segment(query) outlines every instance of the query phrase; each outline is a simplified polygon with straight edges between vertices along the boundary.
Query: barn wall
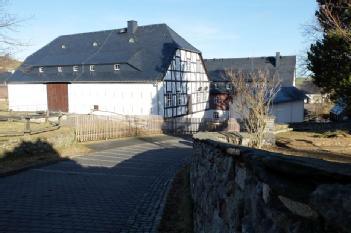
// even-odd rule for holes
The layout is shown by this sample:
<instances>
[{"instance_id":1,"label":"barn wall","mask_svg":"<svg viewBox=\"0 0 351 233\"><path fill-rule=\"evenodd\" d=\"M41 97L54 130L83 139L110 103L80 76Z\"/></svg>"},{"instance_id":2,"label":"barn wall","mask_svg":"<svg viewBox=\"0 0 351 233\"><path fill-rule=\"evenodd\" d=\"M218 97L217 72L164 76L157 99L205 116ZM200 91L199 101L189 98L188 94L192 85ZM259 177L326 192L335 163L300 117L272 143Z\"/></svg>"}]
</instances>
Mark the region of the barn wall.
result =
<instances>
[{"instance_id":1,"label":"barn wall","mask_svg":"<svg viewBox=\"0 0 351 233\"><path fill-rule=\"evenodd\" d=\"M99 111L106 111L126 115L158 115L157 98L157 85L153 84L116 83L98 84L91 84L85 83L83 84L69 84L68 88L69 112L74 113L79 113L83 114L91 112L95 105L98 105Z\"/></svg>"},{"instance_id":2,"label":"barn wall","mask_svg":"<svg viewBox=\"0 0 351 233\"><path fill-rule=\"evenodd\" d=\"M47 90L45 84L8 84L8 91L9 109L16 111L47 111Z\"/></svg>"},{"instance_id":3,"label":"barn wall","mask_svg":"<svg viewBox=\"0 0 351 233\"><path fill-rule=\"evenodd\" d=\"M301 122L304 120L304 103L302 99L301 101L289 102L285 103L277 104L274 105L272 110L273 114L276 118L276 122L279 123Z\"/></svg>"}]
</instances>

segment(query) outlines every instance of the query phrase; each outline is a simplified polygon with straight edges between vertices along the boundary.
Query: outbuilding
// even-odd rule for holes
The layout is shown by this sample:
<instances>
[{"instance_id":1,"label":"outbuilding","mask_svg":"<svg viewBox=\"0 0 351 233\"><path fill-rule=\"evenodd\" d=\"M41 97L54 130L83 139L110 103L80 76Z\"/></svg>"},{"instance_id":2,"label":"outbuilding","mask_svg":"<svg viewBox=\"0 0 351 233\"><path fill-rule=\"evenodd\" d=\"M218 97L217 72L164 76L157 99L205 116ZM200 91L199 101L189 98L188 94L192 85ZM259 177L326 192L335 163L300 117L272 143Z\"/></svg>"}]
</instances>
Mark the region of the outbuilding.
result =
<instances>
[{"instance_id":1,"label":"outbuilding","mask_svg":"<svg viewBox=\"0 0 351 233\"><path fill-rule=\"evenodd\" d=\"M275 56L239 58L225 58L205 59L205 64L211 83L210 99L212 115L215 118L227 118L232 117L236 118L235 109L230 109L230 94L233 88L229 79L226 74L229 71L248 73L259 71L267 72L270 75L277 75L280 80L280 88L273 102L272 113L274 115L276 123L302 122L304 119L304 93L295 87L296 56L281 56L278 51Z\"/></svg>"}]
</instances>

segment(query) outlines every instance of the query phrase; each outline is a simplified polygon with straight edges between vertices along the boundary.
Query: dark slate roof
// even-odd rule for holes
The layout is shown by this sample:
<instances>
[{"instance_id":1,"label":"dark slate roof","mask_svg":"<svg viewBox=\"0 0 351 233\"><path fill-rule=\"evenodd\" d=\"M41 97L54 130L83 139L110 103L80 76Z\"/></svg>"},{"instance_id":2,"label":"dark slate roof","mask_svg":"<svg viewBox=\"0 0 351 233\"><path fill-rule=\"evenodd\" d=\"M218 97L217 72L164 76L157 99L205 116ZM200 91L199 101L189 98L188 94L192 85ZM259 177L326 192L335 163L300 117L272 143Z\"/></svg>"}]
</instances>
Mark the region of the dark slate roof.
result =
<instances>
[{"instance_id":1,"label":"dark slate roof","mask_svg":"<svg viewBox=\"0 0 351 233\"><path fill-rule=\"evenodd\" d=\"M227 81L227 78L225 74L226 70L231 70L243 72L247 72L246 73L254 71L261 70L267 71L272 74L276 71L276 57L274 56L268 57L260 57L238 58L214 59L205 59L205 65L208 72L209 78L212 81ZM296 62L296 56L280 56L278 72L280 77L282 86L292 86L294 81L295 70Z\"/></svg>"},{"instance_id":2,"label":"dark slate roof","mask_svg":"<svg viewBox=\"0 0 351 233\"><path fill-rule=\"evenodd\" d=\"M182 49L200 53L200 51L195 48L165 24L158 24L154 25L139 26L133 35L127 32L121 34L121 29L94 32L60 36L27 58L9 81L12 82L115 82L133 82L163 80L162 79L174 55L176 49ZM114 72L113 68L100 70L96 65L96 72L89 72L89 65L112 64L120 63L121 67L118 72ZM73 65L85 65L82 73L82 66L78 69L81 71L73 75L72 68ZM49 67L53 69L48 68L48 72L38 73L38 66ZM67 72L57 73L57 66L67 67ZM135 43L128 42L132 36ZM93 46L93 42L97 42L98 46ZM64 50L61 45L65 45Z\"/></svg>"},{"instance_id":3,"label":"dark slate roof","mask_svg":"<svg viewBox=\"0 0 351 233\"><path fill-rule=\"evenodd\" d=\"M306 98L305 94L300 90L293 86L289 87L281 87L275 97L273 103L276 104L290 102L296 101L303 100Z\"/></svg>"}]
</instances>

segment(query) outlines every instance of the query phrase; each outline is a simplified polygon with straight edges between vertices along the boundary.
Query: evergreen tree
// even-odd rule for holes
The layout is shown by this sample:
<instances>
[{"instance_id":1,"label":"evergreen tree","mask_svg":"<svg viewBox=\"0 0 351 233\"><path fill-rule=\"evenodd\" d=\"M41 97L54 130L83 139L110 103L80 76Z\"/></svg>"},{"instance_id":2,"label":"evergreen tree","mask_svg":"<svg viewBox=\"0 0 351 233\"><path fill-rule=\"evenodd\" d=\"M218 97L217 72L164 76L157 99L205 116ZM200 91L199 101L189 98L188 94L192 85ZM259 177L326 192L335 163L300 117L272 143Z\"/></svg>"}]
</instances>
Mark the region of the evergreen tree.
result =
<instances>
[{"instance_id":1,"label":"evergreen tree","mask_svg":"<svg viewBox=\"0 0 351 233\"><path fill-rule=\"evenodd\" d=\"M319 10L315 13L323 33L322 38L311 45L310 49L307 55L308 60L307 67L312 73L313 80L316 85L322 88L323 92L330 93L331 97L334 101L342 100L347 104L349 112L351 113L351 42L346 34L350 32L351 24L351 5L349 1L341 0L335 0L331 1L325 0L317 0L319 4Z\"/></svg>"}]
</instances>

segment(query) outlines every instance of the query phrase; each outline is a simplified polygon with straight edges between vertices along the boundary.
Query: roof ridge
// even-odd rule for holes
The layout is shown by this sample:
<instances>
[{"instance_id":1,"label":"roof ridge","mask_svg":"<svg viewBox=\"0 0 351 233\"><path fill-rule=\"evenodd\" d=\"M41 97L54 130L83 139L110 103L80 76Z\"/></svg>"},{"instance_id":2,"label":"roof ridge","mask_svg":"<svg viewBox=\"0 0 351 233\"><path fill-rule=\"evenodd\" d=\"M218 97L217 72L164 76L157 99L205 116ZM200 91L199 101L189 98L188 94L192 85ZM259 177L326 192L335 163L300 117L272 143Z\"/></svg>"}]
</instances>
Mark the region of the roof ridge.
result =
<instances>
[{"instance_id":1,"label":"roof ridge","mask_svg":"<svg viewBox=\"0 0 351 233\"><path fill-rule=\"evenodd\" d=\"M104 32L108 33L110 32L117 31L117 32L123 29L128 28L126 27L122 27L120 28L110 29L94 31L87 32L83 32L70 34L64 34L57 37L57 38L69 36L83 35L90 34L100 33ZM138 28L142 28L155 26L166 25L168 28L168 25L164 23L159 23L161 24L151 24L139 26L138 24Z\"/></svg>"},{"instance_id":2,"label":"roof ridge","mask_svg":"<svg viewBox=\"0 0 351 233\"><path fill-rule=\"evenodd\" d=\"M266 56L250 57L243 57L227 58L206 58L203 60L207 61L226 60L234 60L238 59L236 60L243 59L259 59L273 57L274 59L275 55L271 55L273 56ZM296 57L296 55L281 55L280 57L284 58L289 57Z\"/></svg>"}]
</instances>

